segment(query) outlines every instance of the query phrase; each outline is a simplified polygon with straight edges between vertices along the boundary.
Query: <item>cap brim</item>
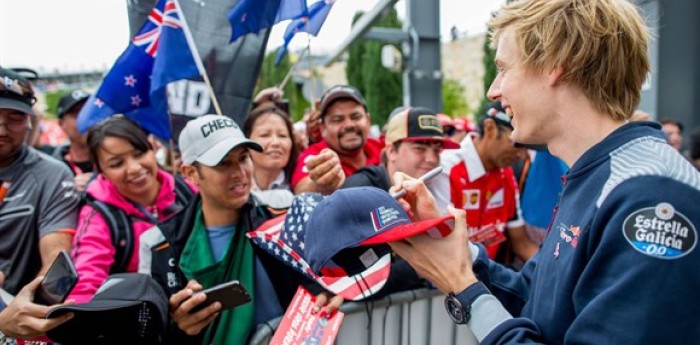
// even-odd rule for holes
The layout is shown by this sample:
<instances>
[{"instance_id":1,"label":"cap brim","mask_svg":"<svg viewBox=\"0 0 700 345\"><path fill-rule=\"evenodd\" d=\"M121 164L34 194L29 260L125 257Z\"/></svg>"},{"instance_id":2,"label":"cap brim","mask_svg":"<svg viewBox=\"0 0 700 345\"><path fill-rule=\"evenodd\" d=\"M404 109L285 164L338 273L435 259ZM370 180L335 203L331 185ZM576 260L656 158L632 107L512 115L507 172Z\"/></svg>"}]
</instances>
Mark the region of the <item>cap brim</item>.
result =
<instances>
[{"instance_id":1,"label":"cap brim","mask_svg":"<svg viewBox=\"0 0 700 345\"><path fill-rule=\"evenodd\" d=\"M461 146L456 142L450 139L445 137L435 136L421 136L419 137L408 137L400 140L405 141L409 141L413 142L418 141L440 141L443 145L443 149L457 149Z\"/></svg>"},{"instance_id":2,"label":"cap brim","mask_svg":"<svg viewBox=\"0 0 700 345\"><path fill-rule=\"evenodd\" d=\"M91 301L87 303L63 306L55 308L49 311L46 318L51 318L60 316L70 312L99 312L125 308L138 305L142 303L141 301L125 301L103 300L98 301Z\"/></svg>"},{"instance_id":3,"label":"cap brim","mask_svg":"<svg viewBox=\"0 0 700 345\"><path fill-rule=\"evenodd\" d=\"M352 276L320 276L315 280L329 291L344 298L344 299L355 301L367 298L381 290L387 282L391 267L391 254L387 253L364 271Z\"/></svg>"},{"instance_id":4,"label":"cap brim","mask_svg":"<svg viewBox=\"0 0 700 345\"><path fill-rule=\"evenodd\" d=\"M31 115L35 115L35 113L31 106L23 102L17 100L5 98L0 98L0 109L11 109L20 111Z\"/></svg>"},{"instance_id":5,"label":"cap brim","mask_svg":"<svg viewBox=\"0 0 700 345\"><path fill-rule=\"evenodd\" d=\"M321 106L321 117L325 116L328 108L336 101L342 99L348 99L356 102L364 107L367 107L363 100L352 94L348 92L336 92L335 94L329 95L325 101Z\"/></svg>"},{"instance_id":6,"label":"cap brim","mask_svg":"<svg viewBox=\"0 0 700 345\"><path fill-rule=\"evenodd\" d=\"M434 238L442 238L450 234L454 226L454 216L449 215L439 218L421 221L408 224L400 225L378 234L363 241L360 245L370 245L386 243L398 241L414 236L425 233Z\"/></svg>"},{"instance_id":7,"label":"cap brim","mask_svg":"<svg viewBox=\"0 0 700 345\"><path fill-rule=\"evenodd\" d=\"M72 99L70 103L66 105L66 107L57 112L56 116L60 118L64 115L72 108L77 104L81 102L86 102L89 96L85 96L78 99Z\"/></svg>"},{"instance_id":8,"label":"cap brim","mask_svg":"<svg viewBox=\"0 0 700 345\"><path fill-rule=\"evenodd\" d=\"M228 138L223 140L212 147L206 152L195 160L207 166L217 166L225 156L232 150L237 147L242 145L259 152L264 151L261 145L248 139L234 138Z\"/></svg>"}]
</instances>

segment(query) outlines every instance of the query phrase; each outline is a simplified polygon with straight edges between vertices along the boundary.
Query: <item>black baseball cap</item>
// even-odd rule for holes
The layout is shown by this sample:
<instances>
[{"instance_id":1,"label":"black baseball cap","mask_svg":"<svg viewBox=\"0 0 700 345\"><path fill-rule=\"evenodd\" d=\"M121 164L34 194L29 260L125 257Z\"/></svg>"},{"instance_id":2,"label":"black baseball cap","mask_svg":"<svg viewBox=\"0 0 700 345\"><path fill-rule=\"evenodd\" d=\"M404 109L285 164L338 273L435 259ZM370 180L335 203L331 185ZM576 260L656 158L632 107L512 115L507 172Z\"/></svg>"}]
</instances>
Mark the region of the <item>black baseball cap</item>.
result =
<instances>
[{"instance_id":1,"label":"black baseball cap","mask_svg":"<svg viewBox=\"0 0 700 345\"><path fill-rule=\"evenodd\" d=\"M490 118L494 120L497 124L513 129L510 116L506 113L500 102L493 102L486 108L486 112L484 114L484 119Z\"/></svg>"},{"instance_id":2,"label":"black baseball cap","mask_svg":"<svg viewBox=\"0 0 700 345\"><path fill-rule=\"evenodd\" d=\"M71 91L59 99L56 114L60 119L64 115L73 107L82 102L82 103L86 102L90 95L90 94L80 89L76 89Z\"/></svg>"},{"instance_id":3,"label":"black baseball cap","mask_svg":"<svg viewBox=\"0 0 700 345\"><path fill-rule=\"evenodd\" d=\"M352 86L348 85L335 85L326 91L321 98L320 105L320 118L324 117L327 110L335 101L342 99L349 99L354 101L362 105L366 112L367 108L366 103L362 95L358 89Z\"/></svg>"},{"instance_id":4,"label":"black baseball cap","mask_svg":"<svg viewBox=\"0 0 700 345\"><path fill-rule=\"evenodd\" d=\"M168 299L160 285L148 275L137 273L112 274L101 286L90 302L53 308L48 314L47 318L56 317L70 312L74 313L74 317L63 324L47 332L48 337L57 342L72 344L76 343L119 344L155 344L160 343L162 334L165 330L168 313Z\"/></svg>"},{"instance_id":5,"label":"black baseball cap","mask_svg":"<svg viewBox=\"0 0 700 345\"><path fill-rule=\"evenodd\" d=\"M31 115L35 115L34 111L32 107L36 102L33 90L29 81L24 77L18 73L10 69L0 68L0 108L17 110Z\"/></svg>"}]
</instances>

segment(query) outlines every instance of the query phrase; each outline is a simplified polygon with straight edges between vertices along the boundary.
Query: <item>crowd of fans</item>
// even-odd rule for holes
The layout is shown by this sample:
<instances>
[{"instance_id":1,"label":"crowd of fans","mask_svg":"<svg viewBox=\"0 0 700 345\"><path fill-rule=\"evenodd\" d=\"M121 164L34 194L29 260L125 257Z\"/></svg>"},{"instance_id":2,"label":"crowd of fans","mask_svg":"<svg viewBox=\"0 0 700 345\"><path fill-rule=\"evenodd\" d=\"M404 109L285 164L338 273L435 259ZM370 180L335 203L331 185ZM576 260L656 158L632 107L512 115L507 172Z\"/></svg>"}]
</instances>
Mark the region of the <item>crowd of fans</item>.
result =
<instances>
[{"instance_id":1,"label":"crowd of fans","mask_svg":"<svg viewBox=\"0 0 700 345\"><path fill-rule=\"evenodd\" d=\"M0 305L0 337L48 340L44 333L71 320L72 314L45 319L51 307L33 303L33 293L55 257L62 250L70 252L80 280L62 305L88 303L111 274L134 272L149 274L167 294L170 313L161 340L168 344L243 344L257 325L282 314L300 284L317 296L317 306L335 310L343 301L252 244L245 234L286 211L295 195L306 193L329 195L339 189L368 186L388 191L408 178L416 178L440 166L443 172L424 183L435 202L435 211L445 216L455 208L465 211L467 242L479 243L480 255L515 270L526 269L552 227L551 220L572 160L559 160L541 146L516 143L518 125L511 122L512 113L499 102L491 103L477 121L438 113L417 104L395 108L380 137L370 137L371 116L360 90L348 84L331 87L300 123L293 123L289 114L276 105L284 96L275 87L261 92L242 125L225 116L205 115L189 121L179 136L177 155L182 158L165 168L157 157L159 144L130 119L116 115L91 128L85 135L76 130L76 116L89 95L81 90L73 90L61 99L56 114L69 142L66 146L33 148L28 139L33 127L35 97L28 79L9 69L0 69L0 142L0 284L15 300ZM700 170L700 128L693 129L687 149L683 144L683 124L667 118L653 125L651 116L640 112L633 117L663 132L669 144ZM236 279L249 288L254 303L224 311L218 302L191 313L207 297L194 294L203 288ZM377 296L401 290L432 286L425 278L441 280L415 267L410 253L410 260L394 254L390 281ZM555 236L571 236L577 240L581 229L556 230ZM501 98L493 88L489 95L498 102ZM559 245L553 255L558 258Z\"/></svg>"}]
</instances>

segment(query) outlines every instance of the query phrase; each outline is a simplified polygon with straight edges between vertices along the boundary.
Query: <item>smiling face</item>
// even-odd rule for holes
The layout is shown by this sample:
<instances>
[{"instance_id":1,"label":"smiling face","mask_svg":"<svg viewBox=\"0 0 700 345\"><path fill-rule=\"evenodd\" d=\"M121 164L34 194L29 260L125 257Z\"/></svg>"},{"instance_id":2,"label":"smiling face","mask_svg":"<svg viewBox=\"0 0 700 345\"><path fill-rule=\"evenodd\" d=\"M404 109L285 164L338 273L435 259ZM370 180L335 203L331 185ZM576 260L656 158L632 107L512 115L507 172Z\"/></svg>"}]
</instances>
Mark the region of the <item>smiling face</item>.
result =
<instances>
[{"instance_id":1,"label":"smiling face","mask_svg":"<svg viewBox=\"0 0 700 345\"><path fill-rule=\"evenodd\" d=\"M554 98L547 74L529 70L520 63L520 58L514 36L513 29L507 28L502 32L498 41L495 63L498 69L498 74L488 92L488 97L495 101L501 101L504 109L512 118L512 124L514 128L511 138L516 142L528 144L546 144L557 131L554 113L548 101Z\"/></svg>"},{"instance_id":2,"label":"smiling face","mask_svg":"<svg viewBox=\"0 0 700 345\"><path fill-rule=\"evenodd\" d=\"M370 121L370 117L361 104L349 99L340 99L329 106L323 118L322 132L324 138L332 149L341 155L346 155L353 154L362 149L369 134Z\"/></svg>"},{"instance_id":3,"label":"smiling face","mask_svg":"<svg viewBox=\"0 0 700 345\"><path fill-rule=\"evenodd\" d=\"M402 172L412 177L417 178L439 166L440 162L440 153L443 147L442 141L433 140L415 141L405 140L393 144L387 145L386 149L388 162L393 165L393 170L397 172Z\"/></svg>"},{"instance_id":4,"label":"smiling face","mask_svg":"<svg viewBox=\"0 0 700 345\"><path fill-rule=\"evenodd\" d=\"M158 166L155 156L155 152L152 150L143 151L136 148L128 141L122 138L116 137L106 137L97 151L97 162L104 177L112 182L116 187L120 194L133 201L142 200L157 193L159 186L156 178Z\"/></svg>"},{"instance_id":5,"label":"smiling face","mask_svg":"<svg viewBox=\"0 0 700 345\"><path fill-rule=\"evenodd\" d=\"M261 145L264 151L261 153L255 151L251 152L251 156L256 168L281 170L288 164L293 143L289 132L285 122L280 116L274 113L268 113L257 118L250 134L250 139L255 141Z\"/></svg>"}]
</instances>

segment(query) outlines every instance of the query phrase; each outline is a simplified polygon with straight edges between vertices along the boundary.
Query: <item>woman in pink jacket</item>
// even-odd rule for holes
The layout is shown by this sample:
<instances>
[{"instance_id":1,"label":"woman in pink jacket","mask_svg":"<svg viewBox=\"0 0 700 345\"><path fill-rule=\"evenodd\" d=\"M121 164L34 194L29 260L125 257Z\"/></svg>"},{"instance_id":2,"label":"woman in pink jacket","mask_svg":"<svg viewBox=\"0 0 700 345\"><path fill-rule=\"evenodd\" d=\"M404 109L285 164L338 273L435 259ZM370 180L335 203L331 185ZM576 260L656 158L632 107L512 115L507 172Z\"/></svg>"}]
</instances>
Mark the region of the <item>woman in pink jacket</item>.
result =
<instances>
[{"instance_id":1,"label":"woman in pink jacket","mask_svg":"<svg viewBox=\"0 0 700 345\"><path fill-rule=\"evenodd\" d=\"M158 167L154 150L142 129L133 122L122 116L116 116L102 122L89 130L87 140L92 159L96 166L97 176L86 189L86 203L80 211L78 228L73 241L72 257L79 276L79 281L69 297L79 303L90 300L99 287L111 273L137 272L139 237L156 223L167 219L183 209L196 190L194 185L177 180L173 176ZM114 243L112 222L106 220L105 217L115 219L121 217L128 220L128 226L122 228L131 229L131 234L126 234ZM124 256L123 260L119 260L120 254Z\"/></svg>"}]
</instances>

